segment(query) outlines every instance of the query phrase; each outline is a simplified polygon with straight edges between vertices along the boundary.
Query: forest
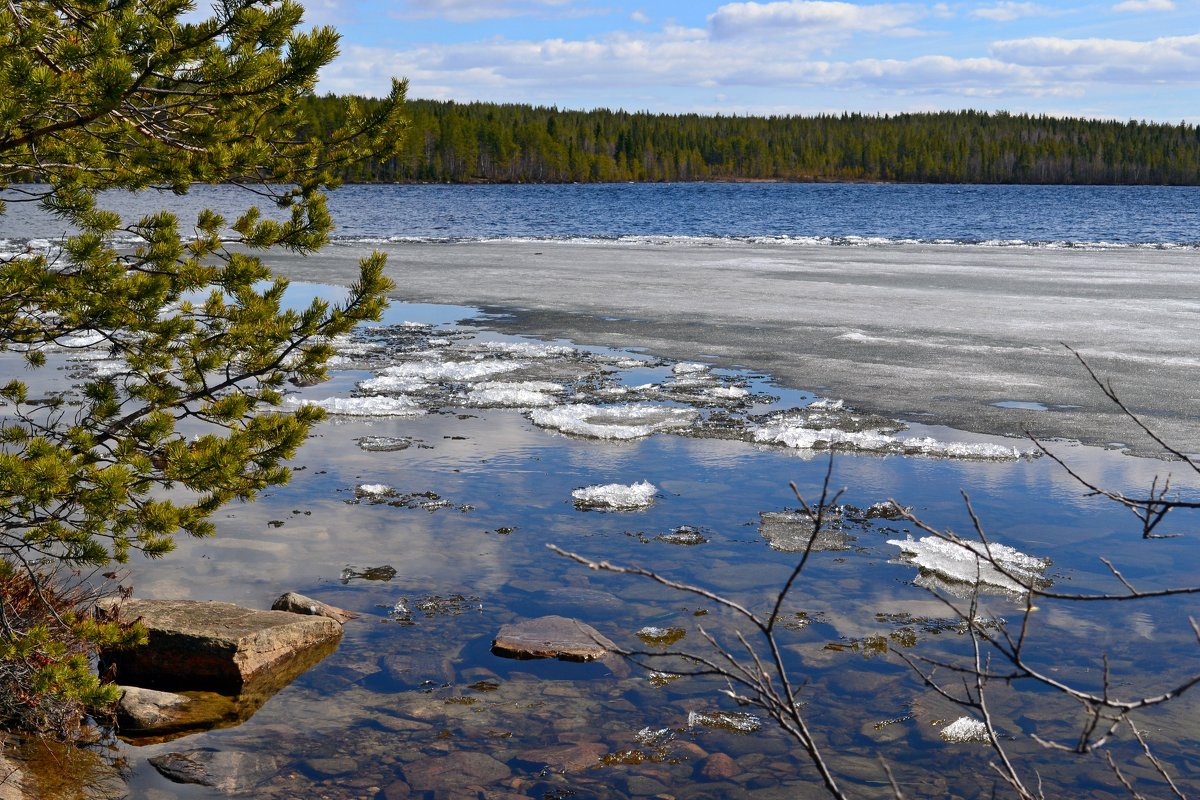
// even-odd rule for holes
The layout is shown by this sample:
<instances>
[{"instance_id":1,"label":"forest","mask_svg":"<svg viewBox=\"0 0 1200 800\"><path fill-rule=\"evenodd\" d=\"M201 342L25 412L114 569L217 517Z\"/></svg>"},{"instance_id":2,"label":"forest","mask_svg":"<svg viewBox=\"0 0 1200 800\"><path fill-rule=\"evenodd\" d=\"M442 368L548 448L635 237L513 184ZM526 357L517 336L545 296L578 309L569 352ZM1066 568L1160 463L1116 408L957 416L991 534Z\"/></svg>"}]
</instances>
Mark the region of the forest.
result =
<instances>
[{"instance_id":1,"label":"forest","mask_svg":"<svg viewBox=\"0 0 1200 800\"><path fill-rule=\"evenodd\" d=\"M1110 184L1200 185L1200 130L1195 125L1108 121L972 111L903 114L884 116L857 114L765 117L687 114L675 115L605 110L573 111L513 104L462 103L416 99L405 104L410 126L397 156L363 163L346 170L342 178L352 182L548 183L560 182L689 181L845 181L939 183ZM307 97L308 137L323 136L339 126L343 97ZM367 108L379 100L357 98Z\"/></svg>"}]
</instances>

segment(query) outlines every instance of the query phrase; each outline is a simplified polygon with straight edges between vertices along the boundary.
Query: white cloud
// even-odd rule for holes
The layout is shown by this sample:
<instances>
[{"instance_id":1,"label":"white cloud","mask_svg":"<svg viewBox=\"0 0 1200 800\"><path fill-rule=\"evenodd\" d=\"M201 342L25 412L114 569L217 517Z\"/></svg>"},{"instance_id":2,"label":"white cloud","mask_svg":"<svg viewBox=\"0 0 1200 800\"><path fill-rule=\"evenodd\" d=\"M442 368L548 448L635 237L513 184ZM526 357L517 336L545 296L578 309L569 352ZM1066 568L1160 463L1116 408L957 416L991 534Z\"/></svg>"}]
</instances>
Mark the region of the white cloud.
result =
<instances>
[{"instance_id":1,"label":"white cloud","mask_svg":"<svg viewBox=\"0 0 1200 800\"><path fill-rule=\"evenodd\" d=\"M1006 22L1029 16L1033 16L1045 13L1044 9L1034 3L1028 2L1015 2L1008 0L988 7L976 9L971 12L970 16L999 22Z\"/></svg>"},{"instance_id":2,"label":"white cloud","mask_svg":"<svg viewBox=\"0 0 1200 800\"><path fill-rule=\"evenodd\" d=\"M828 0L791 0L786 2L736 2L719 7L708 19L715 38L728 38L798 32L877 32L900 28L920 18L923 12L915 6L896 4L859 5Z\"/></svg>"},{"instance_id":3,"label":"white cloud","mask_svg":"<svg viewBox=\"0 0 1200 800\"><path fill-rule=\"evenodd\" d=\"M640 10L636 10L630 14L630 19L635 22L641 24L649 24L651 20L649 16L644 12Z\"/></svg>"},{"instance_id":4,"label":"white cloud","mask_svg":"<svg viewBox=\"0 0 1200 800\"><path fill-rule=\"evenodd\" d=\"M994 42L991 49L993 55L1011 63L1046 69L1048 78L1074 81L1188 85L1200 82L1200 33L1187 36L1163 37L1147 41L1090 38L1086 39L1069 39L1054 37L1034 37L1025 39Z\"/></svg>"},{"instance_id":5,"label":"white cloud","mask_svg":"<svg viewBox=\"0 0 1200 800\"><path fill-rule=\"evenodd\" d=\"M558 8L567 5L571 0L408 0L401 4L395 16L425 18L436 17L459 22L504 18L542 12L549 8Z\"/></svg>"},{"instance_id":6,"label":"white cloud","mask_svg":"<svg viewBox=\"0 0 1200 800\"><path fill-rule=\"evenodd\" d=\"M1119 12L1171 11L1175 9L1175 3L1171 0L1125 0L1113 6L1113 10Z\"/></svg>"}]
</instances>

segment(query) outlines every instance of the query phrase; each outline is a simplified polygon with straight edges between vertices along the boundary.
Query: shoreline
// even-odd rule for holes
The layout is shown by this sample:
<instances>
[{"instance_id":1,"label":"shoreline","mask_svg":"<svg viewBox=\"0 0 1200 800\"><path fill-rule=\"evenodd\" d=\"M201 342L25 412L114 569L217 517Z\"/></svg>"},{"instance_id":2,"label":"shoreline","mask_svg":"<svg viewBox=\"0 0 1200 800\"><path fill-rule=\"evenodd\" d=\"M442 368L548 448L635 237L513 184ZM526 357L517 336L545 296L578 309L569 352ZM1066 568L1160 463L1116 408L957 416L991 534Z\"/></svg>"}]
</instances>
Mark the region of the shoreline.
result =
<instances>
[{"instance_id":1,"label":"shoreline","mask_svg":"<svg viewBox=\"0 0 1200 800\"><path fill-rule=\"evenodd\" d=\"M1062 343L1071 344L1150 426L1183 452L1200 452L1200 359L1191 348L1200 319L1200 253L1185 251L1045 251L915 245L855 248L697 245L671 246L540 241L534 242L408 243L376 247L389 255L387 272L398 285L392 296L406 301L476 306L493 314L487 325L509 332L613 347L639 347L662 356L771 373L782 384L815 391L867 411L979 433L1079 440L1155 457L1161 451L1100 392ZM369 247L340 245L312 257L275 256L268 262L281 276L319 283L349 284Z\"/></svg>"}]
</instances>

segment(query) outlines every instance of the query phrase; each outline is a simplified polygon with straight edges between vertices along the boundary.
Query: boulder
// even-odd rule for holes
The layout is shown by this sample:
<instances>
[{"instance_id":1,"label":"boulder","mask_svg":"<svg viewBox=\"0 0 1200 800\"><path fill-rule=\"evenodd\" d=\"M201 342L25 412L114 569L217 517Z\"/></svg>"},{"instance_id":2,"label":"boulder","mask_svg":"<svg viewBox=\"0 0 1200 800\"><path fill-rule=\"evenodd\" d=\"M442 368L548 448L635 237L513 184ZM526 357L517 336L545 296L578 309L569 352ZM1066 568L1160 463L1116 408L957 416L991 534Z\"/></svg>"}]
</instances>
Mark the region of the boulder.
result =
<instances>
[{"instance_id":1,"label":"boulder","mask_svg":"<svg viewBox=\"0 0 1200 800\"><path fill-rule=\"evenodd\" d=\"M4 742L0 738L0 800L31 800L34 796L26 787L26 777L20 763L16 760L7 756L2 748Z\"/></svg>"},{"instance_id":2,"label":"boulder","mask_svg":"<svg viewBox=\"0 0 1200 800\"><path fill-rule=\"evenodd\" d=\"M148 762L163 776L174 782L212 787L225 794L245 793L272 776L278 771L279 763L277 758L268 754L233 751L219 751L209 748L167 753L149 758Z\"/></svg>"},{"instance_id":3,"label":"boulder","mask_svg":"<svg viewBox=\"0 0 1200 800\"><path fill-rule=\"evenodd\" d=\"M576 620L555 615L551 615L502 626L493 642L492 652L503 657L523 659L548 658L581 662L601 659L616 649L616 645L591 626Z\"/></svg>"},{"instance_id":4,"label":"boulder","mask_svg":"<svg viewBox=\"0 0 1200 800\"><path fill-rule=\"evenodd\" d=\"M327 617L341 624L362 615L357 613L338 608L293 592L288 592L277 598L271 606L272 610L283 611L306 615Z\"/></svg>"},{"instance_id":5,"label":"boulder","mask_svg":"<svg viewBox=\"0 0 1200 800\"><path fill-rule=\"evenodd\" d=\"M128 600L102 604L101 613L115 613L118 621L129 623L140 620L148 632L148 644L134 649L106 651L102 656L102 669L121 683L168 690L209 690L226 694L240 694L250 683L272 682L278 673L290 673L281 686L295 677L294 665L299 661L305 669L333 650L341 635L341 626L330 618L277 611L257 611L228 603L173 600Z\"/></svg>"}]
</instances>

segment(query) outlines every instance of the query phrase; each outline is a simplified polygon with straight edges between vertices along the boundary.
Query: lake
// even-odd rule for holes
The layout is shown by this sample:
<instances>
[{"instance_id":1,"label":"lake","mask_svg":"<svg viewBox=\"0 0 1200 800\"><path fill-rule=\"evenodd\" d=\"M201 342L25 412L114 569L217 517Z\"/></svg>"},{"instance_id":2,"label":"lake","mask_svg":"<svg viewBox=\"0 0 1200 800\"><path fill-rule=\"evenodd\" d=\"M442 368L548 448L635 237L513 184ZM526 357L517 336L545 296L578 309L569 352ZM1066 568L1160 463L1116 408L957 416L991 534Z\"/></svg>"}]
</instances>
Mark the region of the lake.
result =
<instances>
[{"instance_id":1,"label":"lake","mask_svg":"<svg viewBox=\"0 0 1200 800\"><path fill-rule=\"evenodd\" d=\"M298 304L315 293L334 298L367 247L387 248L399 287L385 320L340 343L333 381L293 393L291 402L325 402L334 413L299 454L292 483L218 514L216 538L184 542L166 559L129 565L137 596L227 600L261 608L289 589L359 612L338 651L273 698L245 724L156 745L116 745L129 764L130 797L225 797L216 789L172 784L145 761L163 752L208 749L224 755L235 793L251 797L819 797L820 781L801 751L761 711L732 704L720 679L662 674L690 664L670 657L650 665L507 660L489 652L499 626L552 613L581 620L625 648L712 655L700 628L735 649L739 622L712 600L633 577L589 570L547 550L550 543L589 559L643 566L766 613L810 535L789 482L809 501L819 497L826 473L845 492L781 614L780 653L830 767L851 796L890 797L881 757L907 796L977 797L997 784L988 748L943 735L966 711L927 687L900 655L964 664L972 641L944 598L966 609L974 580L917 543L926 534L877 506L892 498L932 527L972 535L964 492L991 540L1035 560L1038 579L1065 593L1115 592L1122 587L1099 558L1110 558L1128 582L1146 589L1192 584L1199 565L1189 537L1144 541L1131 516L1089 493L1024 439L997 435L1032 428L1058 438L1049 446L1075 469L1117 492L1144 492L1156 475L1172 472L1182 496L1195 499L1198 482L1177 464L1123 454L1146 447L1103 406L1054 342L1062 333L1161 400L1149 412L1185 433L1197 417L1188 325L1195 325L1195 189L733 185L687 186L344 187L331 200L343 237L320 257L279 260ZM1197 670L1188 596L1121 603L1038 602L1024 647L1035 664L1093 690L1138 697L1175 686ZM997 681L989 689L998 730L1026 779L1038 772L1049 796L1127 796L1102 758L1043 750L1028 735L1072 742L1082 720L1077 703L1042 689ZM1188 696L1138 715L1136 723L1183 791L1196 790L1196 703ZM1107 749L1146 794L1166 791L1135 739L1123 731ZM992 584L972 613L994 631L1022 619L1022 595ZM52 240L57 232L20 210L0 220L9 247ZM60 356L44 374L48 388L65 387L99 363ZM611 485L604 497L651 502L618 509L573 494ZM199 189L186 203L233 204L229 188ZM1194 516L1164 522L1171 532L1194 533ZM119 196L127 212L152 200Z\"/></svg>"}]
</instances>

